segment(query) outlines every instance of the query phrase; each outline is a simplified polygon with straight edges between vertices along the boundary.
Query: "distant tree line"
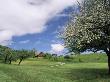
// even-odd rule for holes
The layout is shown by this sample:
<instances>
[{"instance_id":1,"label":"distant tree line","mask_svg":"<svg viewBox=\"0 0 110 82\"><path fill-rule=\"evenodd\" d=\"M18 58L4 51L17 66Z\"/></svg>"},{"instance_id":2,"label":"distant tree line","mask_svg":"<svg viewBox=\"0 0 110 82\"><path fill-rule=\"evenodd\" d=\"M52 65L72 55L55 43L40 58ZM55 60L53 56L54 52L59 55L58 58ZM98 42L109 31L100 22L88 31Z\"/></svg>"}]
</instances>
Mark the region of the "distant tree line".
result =
<instances>
[{"instance_id":1,"label":"distant tree line","mask_svg":"<svg viewBox=\"0 0 110 82\"><path fill-rule=\"evenodd\" d=\"M50 61L62 61L67 60L67 61L72 59L72 56L70 55L59 55L59 56L56 54L47 53L41 52L37 53L39 52L35 49L29 50L22 49L20 50L16 50L5 46L1 46L0 44L0 62L7 64L12 64L12 62L17 62L19 66L22 62L22 61L27 59L28 58L37 58L35 59L41 58L46 59Z\"/></svg>"}]
</instances>

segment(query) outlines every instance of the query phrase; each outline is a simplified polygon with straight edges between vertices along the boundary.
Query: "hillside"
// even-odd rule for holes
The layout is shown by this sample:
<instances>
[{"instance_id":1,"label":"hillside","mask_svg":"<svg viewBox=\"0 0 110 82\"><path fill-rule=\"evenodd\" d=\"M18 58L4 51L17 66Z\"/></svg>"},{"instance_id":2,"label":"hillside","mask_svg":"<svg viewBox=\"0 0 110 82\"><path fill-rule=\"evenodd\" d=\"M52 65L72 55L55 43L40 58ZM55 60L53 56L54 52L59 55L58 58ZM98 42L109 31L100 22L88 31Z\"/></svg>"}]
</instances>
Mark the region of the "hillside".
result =
<instances>
[{"instance_id":1,"label":"hillside","mask_svg":"<svg viewBox=\"0 0 110 82\"><path fill-rule=\"evenodd\" d=\"M97 63L95 62L100 63L106 63L107 62L107 58L106 54L99 54L101 53L97 54L98 53L94 54L89 54L83 55L73 56L73 61L75 62L79 62L77 61L82 62L84 62L89 63L87 62L92 62Z\"/></svg>"},{"instance_id":2,"label":"hillside","mask_svg":"<svg viewBox=\"0 0 110 82\"><path fill-rule=\"evenodd\" d=\"M12 62L14 63L12 65L4 64L0 64L0 82L110 82L110 79L108 75L107 74L107 63L77 63L61 62L52 62L51 60L51 62L46 59L29 59L25 61L19 66L15 64L17 63Z\"/></svg>"}]
</instances>

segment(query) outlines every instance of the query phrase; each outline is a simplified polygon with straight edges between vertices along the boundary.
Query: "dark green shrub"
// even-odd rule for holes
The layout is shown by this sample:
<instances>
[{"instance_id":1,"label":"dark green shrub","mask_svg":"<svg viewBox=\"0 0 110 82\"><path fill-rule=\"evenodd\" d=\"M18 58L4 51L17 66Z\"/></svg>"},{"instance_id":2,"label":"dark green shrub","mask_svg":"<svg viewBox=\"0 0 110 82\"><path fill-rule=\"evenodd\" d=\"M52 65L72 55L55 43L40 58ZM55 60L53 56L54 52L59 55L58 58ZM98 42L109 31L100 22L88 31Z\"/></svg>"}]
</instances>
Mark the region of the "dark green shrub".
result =
<instances>
[{"instance_id":1,"label":"dark green shrub","mask_svg":"<svg viewBox=\"0 0 110 82\"><path fill-rule=\"evenodd\" d=\"M72 58L68 55L64 56L64 59L70 59Z\"/></svg>"}]
</instances>

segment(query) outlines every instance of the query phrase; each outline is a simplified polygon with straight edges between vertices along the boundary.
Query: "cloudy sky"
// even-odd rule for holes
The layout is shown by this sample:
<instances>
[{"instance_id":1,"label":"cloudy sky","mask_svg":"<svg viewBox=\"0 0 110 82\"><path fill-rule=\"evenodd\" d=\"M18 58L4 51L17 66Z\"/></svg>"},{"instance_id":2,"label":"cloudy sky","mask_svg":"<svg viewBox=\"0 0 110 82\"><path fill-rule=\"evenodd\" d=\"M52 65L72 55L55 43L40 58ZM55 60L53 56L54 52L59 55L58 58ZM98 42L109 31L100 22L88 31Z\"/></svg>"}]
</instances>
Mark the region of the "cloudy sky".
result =
<instances>
[{"instance_id":1,"label":"cloudy sky","mask_svg":"<svg viewBox=\"0 0 110 82\"><path fill-rule=\"evenodd\" d=\"M57 31L58 31L63 28L64 24L68 21L68 15L72 9L71 7L76 4L76 0L0 0L0 43L1 45L5 45L15 49L20 49L24 48L25 49L30 49L35 48L39 51L51 52L56 53L63 52L64 50L63 43L57 37Z\"/></svg>"}]
</instances>

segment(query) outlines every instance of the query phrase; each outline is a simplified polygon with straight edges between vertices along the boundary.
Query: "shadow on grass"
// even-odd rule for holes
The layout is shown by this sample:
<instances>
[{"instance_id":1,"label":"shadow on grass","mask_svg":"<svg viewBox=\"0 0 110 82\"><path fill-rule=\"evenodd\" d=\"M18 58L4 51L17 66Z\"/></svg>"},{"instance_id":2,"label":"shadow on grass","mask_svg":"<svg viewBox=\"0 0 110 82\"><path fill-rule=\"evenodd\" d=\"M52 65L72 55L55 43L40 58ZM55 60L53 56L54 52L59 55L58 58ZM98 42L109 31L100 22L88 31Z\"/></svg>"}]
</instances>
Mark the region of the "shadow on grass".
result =
<instances>
[{"instance_id":1,"label":"shadow on grass","mask_svg":"<svg viewBox=\"0 0 110 82\"><path fill-rule=\"evenodd\" d=\"M68 76L68 79L71 79L71 80L101 80L101 79L106 79L106 80L109 80L109 82L110 82L110 75L108 75L108 70L107 69L83 68L83 69L72 69L72 70L70 70L70 74L68 74L69 76ZM106 82L108 82L108 81L106 81ZM100 81L99 81L100 82ZM101 82L102 82L102 81ZM104 81L105 82L105 81Z\"/></svg>"}]
</instances>

